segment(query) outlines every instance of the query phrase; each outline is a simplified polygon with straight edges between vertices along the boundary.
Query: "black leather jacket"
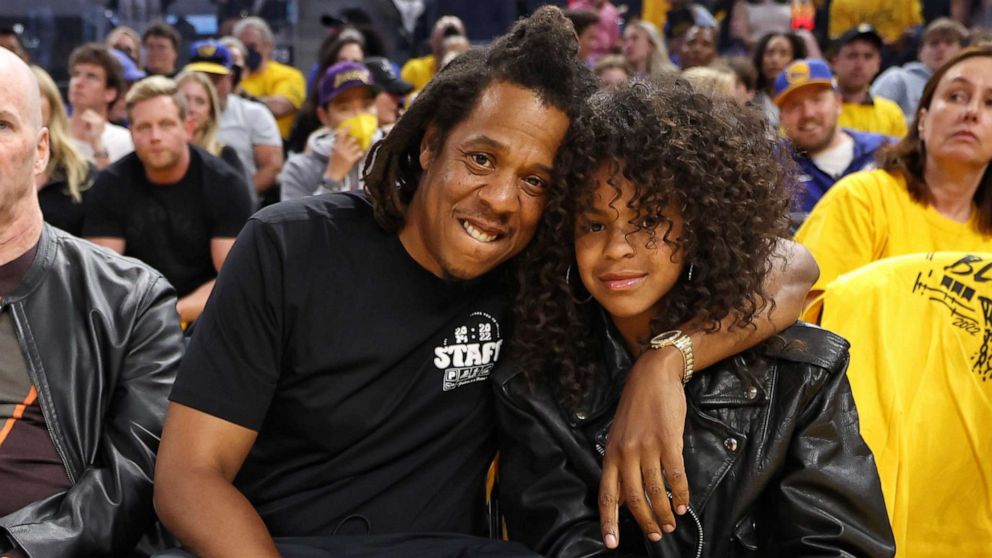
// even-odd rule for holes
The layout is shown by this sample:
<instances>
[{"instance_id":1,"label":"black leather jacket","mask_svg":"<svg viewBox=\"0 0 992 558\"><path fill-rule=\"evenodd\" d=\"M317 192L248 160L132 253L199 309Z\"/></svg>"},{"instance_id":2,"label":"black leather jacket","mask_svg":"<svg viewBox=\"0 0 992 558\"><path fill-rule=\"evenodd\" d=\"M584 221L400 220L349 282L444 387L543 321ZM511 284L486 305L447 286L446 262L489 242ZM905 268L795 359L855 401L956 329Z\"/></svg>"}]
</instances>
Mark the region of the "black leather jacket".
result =
<instances>
[{"instance_id":1,"label":"black leather jacket","mask_svg":"<svg viewBox=\"0 0 992 558\"><path fill-rule=\"evenodd\" d=\"M686 474L690 485L691 513L678 517L676 531L656 543L647 542L626 509L621 516L620 551L607 551L601 542L597 503L603 448L630 361L619 334L603 324L605 361L595 387L577 413L564 414L550 390L530 387L521 371L506 366L496 373L501 455L500 507L505 516L510 537L545 555L571 557L628 555L737 557L742 556L893 556L894 544L874 459L859 433L857 415L846 374L848 343L834 333L799 323L755 349L701 371L686 387L687 411L684 439Z\"/></svg>"},{"instance_id":2,"label":"black leather jacket","mask_svg":"<svg viewBox=\"0 0 992 558\"><path fill-rule=\"evenodd\" d=\"M65 465L72 488L0 518L0 547L6 535L33 558L112 555L125 556L154 521L152 486L154 461L170 389L183 351L174 290L161 275L138 261L118 255L45 225L34 262L15 291L1 302L9 311L55 447Z\"/></svg>"}]
</instances>

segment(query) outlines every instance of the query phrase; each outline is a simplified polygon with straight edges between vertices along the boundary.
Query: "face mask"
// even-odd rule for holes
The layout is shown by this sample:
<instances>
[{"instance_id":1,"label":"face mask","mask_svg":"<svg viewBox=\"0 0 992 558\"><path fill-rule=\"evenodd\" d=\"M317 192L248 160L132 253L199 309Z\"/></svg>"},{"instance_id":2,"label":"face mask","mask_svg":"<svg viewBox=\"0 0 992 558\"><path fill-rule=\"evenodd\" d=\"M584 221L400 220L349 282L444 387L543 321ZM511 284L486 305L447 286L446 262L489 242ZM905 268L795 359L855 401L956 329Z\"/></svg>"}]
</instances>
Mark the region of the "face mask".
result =
<instances>
[{"instance_id":1,"label":"face mask","mask_svg":"<svg viewBox=\"0 0 992 558\"><path fill-rule=\"evenodd\" d=\"M338 129L348 128L348 135L352 136L359 144L363 151L367 151L371 145L373 137L378 127L378 121L376 116L368 113L363 113L349 118L341 122Z\"/></svg>"},{"instance_id":2,"label":"face mask","mask_svg":"<svg viewBox=\"0 0 992 558\"><path fill-rule=\"evenodd\" d=\"M258 50L255 49L255 47L249 47L247 50L247 54L245 62L250 71L254 72L259 68L262 62L262 57Z\"/></svg>"}]
</instances>

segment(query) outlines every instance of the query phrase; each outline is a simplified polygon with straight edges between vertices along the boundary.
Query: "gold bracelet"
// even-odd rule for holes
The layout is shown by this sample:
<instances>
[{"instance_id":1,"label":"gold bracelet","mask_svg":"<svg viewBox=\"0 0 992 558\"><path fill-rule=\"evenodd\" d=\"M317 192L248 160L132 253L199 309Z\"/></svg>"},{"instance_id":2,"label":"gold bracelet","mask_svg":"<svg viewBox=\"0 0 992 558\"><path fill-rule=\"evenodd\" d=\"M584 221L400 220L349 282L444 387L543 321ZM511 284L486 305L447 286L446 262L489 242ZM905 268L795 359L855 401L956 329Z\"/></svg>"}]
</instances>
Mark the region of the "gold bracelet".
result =
<instances>
[{"instance_id":1,"label":"gold bracelet","mask_svg":"<svg viewBox=\"0 0 992 558\"><path fill-rule=\"evenodd\" d=\"M680 330L672 330L657 335L650 340L650 347L653 349L659 349L670 346L676 348L681 354L683 358L683 374L681 379L684 386L692 379L694 372L694 358L691 338Z\"/></svg>"}]
</instances>

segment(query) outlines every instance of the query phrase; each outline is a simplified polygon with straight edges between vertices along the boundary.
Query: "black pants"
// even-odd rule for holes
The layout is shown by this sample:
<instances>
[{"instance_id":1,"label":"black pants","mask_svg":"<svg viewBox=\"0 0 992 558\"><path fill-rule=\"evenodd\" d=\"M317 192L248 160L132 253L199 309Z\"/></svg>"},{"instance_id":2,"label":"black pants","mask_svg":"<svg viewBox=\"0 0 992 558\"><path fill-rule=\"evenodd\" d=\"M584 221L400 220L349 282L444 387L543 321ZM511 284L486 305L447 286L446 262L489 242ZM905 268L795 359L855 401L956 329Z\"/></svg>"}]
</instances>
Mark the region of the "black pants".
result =
<instances>
[{"instance_id":1,"label":"black pants","mask_svg":"<svg viewBox=\"0 0 992 558\"><path fill-rule=\"evenodd\" d=\"M457 534L433 534L405 533L388 535L354 536L285 537L274 539L280 555L286 558L393 558L399 556L406 558L539 558L538 554L532 552L519 544ZM156 554L154 558L193 558L193 554L178 549Z\"/></svg>"}]
</instances>

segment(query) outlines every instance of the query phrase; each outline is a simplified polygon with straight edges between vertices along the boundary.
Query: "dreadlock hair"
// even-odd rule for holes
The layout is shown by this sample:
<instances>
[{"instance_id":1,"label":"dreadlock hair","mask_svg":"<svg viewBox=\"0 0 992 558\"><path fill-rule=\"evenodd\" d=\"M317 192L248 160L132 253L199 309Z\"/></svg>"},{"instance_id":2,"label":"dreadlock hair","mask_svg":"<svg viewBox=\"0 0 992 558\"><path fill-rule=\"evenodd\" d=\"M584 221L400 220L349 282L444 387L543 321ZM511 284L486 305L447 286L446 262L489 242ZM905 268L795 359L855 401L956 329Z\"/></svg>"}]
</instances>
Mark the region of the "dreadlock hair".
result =
<instances>
[{"instance_id":1,"label":"dreadlock hair","mask_svg":"<svg viewBox=\"0 0 992 558\"><path fill-rule=\"evenodd\" d=\"M422 142L429 127L436 130L433 152L440 153L451 130L468 118L486 87L498 82L515 84L534 92L543 103L566 113L570 120L577 116L584 102L597 86L594 76L577 57L578 41L570 22L557 7L543 7L531 16L516 23L509 33L500 37L487 49L472 49L460 55L436 75L384 139L373 147L363 169L365 187L372 201L376 220L386 231L397 232L404 225L406 208L418 188L422 173L419 158Z\"/></svg>"},{"instance_id":2,"label":"dreadlock hair","mask_svg":"<svg viewBox=\"0 0 992 558\"><path fill-rule=\"evenodd\" d=\"M550 193L541 224L530 246L518 256L513 345L520 366L532 383L544 383L557 392L564 408L573 410L580 406L598 368L601 338L594 335L602 310L596 302L587 300L574 266L577 216L594 204L598 171L606 165L613 204L626 203L637 215L629 223L647 234L647 246L635 245L639 251L665 242L685 262L680 280L662 297L660 307L651 320L652 336L690 320L710 331L717 330L726 316L734 316L732 327L750 327L758 313L771 306L761 287L772 265L776 242L787 233L787 214L794 169L790 155L776 142L761 112L724 98L713 98L697 92L682 78L663 78L658 81L640 81L599 92L590 99L587 113L575 120L576 133L562 149L561 171L566 186ZM622 201L620 176L633 184L633 198ZM682 233L675 237L670 213L674 208L683 221ZM687 275L690 263L695 265L691 281Z\"/></svg>"}]
</instances>

